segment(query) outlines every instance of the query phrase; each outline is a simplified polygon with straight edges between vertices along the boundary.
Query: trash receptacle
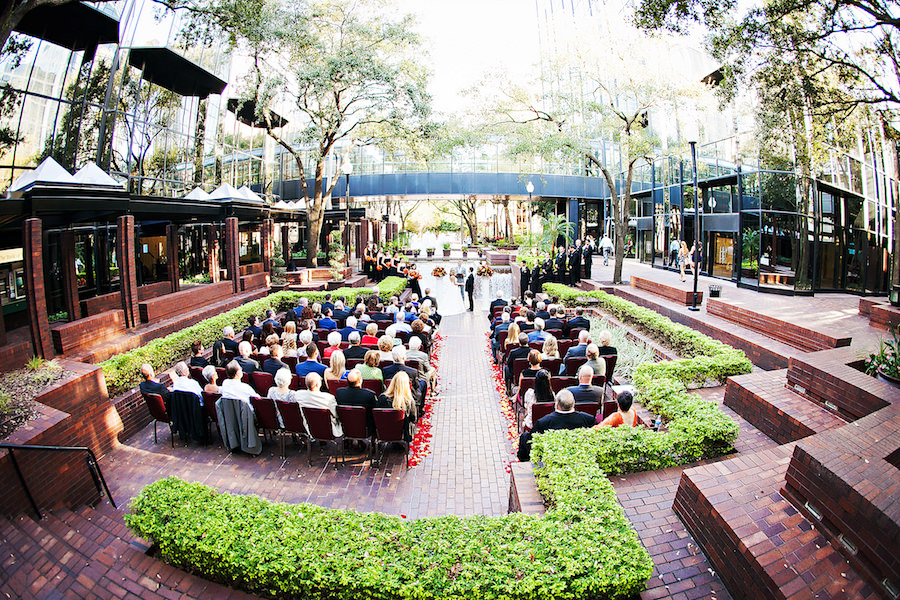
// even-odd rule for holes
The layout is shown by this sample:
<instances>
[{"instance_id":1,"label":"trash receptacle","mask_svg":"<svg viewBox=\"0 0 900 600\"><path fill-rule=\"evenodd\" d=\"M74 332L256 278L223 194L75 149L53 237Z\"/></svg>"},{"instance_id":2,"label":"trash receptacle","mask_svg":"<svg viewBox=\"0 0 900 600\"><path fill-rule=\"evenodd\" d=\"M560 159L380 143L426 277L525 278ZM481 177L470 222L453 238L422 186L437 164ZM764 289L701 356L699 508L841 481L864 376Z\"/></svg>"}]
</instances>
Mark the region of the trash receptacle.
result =
<instances>
[{"instance_id":1,"label":"trash receptacle","mask_svg":"<svg viewBox=\"0 0 900 600\"><path fill-rule=\"evenodd\" d=\"M722 286L713 284L709 286L709 294L708 294L710 298L716 298L720 297Z\"/></svg>"}]
</instances>

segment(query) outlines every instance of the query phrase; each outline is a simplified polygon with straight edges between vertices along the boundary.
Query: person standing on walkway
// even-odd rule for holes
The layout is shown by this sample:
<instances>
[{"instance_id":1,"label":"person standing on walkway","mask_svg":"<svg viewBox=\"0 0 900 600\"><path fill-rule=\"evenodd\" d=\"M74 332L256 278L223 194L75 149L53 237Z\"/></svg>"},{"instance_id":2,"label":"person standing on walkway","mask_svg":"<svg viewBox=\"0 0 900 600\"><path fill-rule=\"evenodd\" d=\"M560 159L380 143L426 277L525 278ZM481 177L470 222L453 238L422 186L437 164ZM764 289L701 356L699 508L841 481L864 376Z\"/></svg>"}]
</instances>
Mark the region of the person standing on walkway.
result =
<instances>
[{"instance_id":1,"label":"person standing on walkway","mask_svg":"<svg viewBox=\"0 0 900 600\"><path fill-rule=\"evenodd\" d=\"M454 269L453 274L455 284L459 289L462 301L465 301L464 288L465 279L466 273L465 267L463 266L461 261L458 261L457 265Z\"/></svg>"},{"instance_id":2,"label":"person standing on walkway","mask_svg":"<svg viewBox=\"0 0 900 600\"><path fill-rule=\"evenodd\" d=\"M581 279L581 270L582 252L580 240L578 240L575 246L571 248L568 259L569 277L569 285L574 286L578 285Z\"/></svg>"},{"instance_id":3,"label":"person standing on walkway","mask_svg":"<svg viewBox=\"0 0 900 600\"><path fill-rule=\"evenodd\" d=\"M591 236L587 236L583 248L583 256L584 278L589 279L591 278L592 261L593 251L593 239Z\"/></svg>"},{"instance_id":4,"label":"person standing on walkway","mask_svg":"<svg viewBox=\"0 0 900 600\"><path fill-rule=\"evenodd\" d=\"M567 263L567 255L564 246L559 246L555 262L556 270L556 281L563 284L567 284L567 275L566 271Z\"/></svg>"},{"instance_id":5,"label":"person standing on walkway","mask_svg":"<svg viewBox=\"0 0 900 600\"><path fill-rule=\"evenodd\" d=\"M467 278L465 282L465 291L467 292L469 301L469 311L472 312L474 311L474 292L475 282L474 267L469 267L469 273Z\"/></svg>"},{"instance_id":6,"label":"person standing on walkway","mask_svg":"<svg viewBox=\"0 0 900 600\"><path fill-rule=\"evenodd\" d=\"M609 257L613 249L613 243L608 235L604 235L600 242L600 248L603 254L604 258L604 266L608 266Z\"/></svg>"},{"instance_id":7,"label":"person standing on walkway","mask_svg":"<svg viewBox=\"0 0 900 600\"><path fill-rule=\"evenodd\" d=\"M689 250L685 241L681 241L680 248L678 255L678 262L682 282L685 282L685 269L690 268L693 275L693 265L692 261L693 249Z\"/></svg>"}]
</instances>

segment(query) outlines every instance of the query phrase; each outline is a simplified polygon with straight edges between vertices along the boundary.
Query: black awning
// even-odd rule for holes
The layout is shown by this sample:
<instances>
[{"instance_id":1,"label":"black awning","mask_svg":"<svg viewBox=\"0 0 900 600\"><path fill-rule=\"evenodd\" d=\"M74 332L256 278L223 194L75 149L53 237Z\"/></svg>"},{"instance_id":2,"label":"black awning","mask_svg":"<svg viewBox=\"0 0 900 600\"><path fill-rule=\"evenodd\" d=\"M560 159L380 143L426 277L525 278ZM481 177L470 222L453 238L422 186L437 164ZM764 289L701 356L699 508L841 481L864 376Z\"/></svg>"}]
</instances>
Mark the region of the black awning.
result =
<instances>
[{"instance_id":1,"label":"black awning","mask_svg":"<svg viewBox=\"0 0 900 600\"><path fill-rule=\"evenodd\" d=\"M257 128L266 128L266 123L264 119L257 118L255 101L251 100L243 100L235 98L231 98L227 100L227 109L236 115L237 120L249 126ZM271 124L275 128L283 127L288 121L273 111L269 111Z\"/></svg>"},{"instance_id":2,"label":"black awning","mask_svg":"<svg viewBox=\"0 0 900 600\"><path fill-rule=\"evenodd\" d=\"M105 43L118 43L119 20L114 17L89 5L78 2L71 2L55 6L47 5L37 7L30 11L20 20L15 30L21 33L51 42L74 51L83 51Z\"/></svg>"},{"instance_id":3,"label":"black awning","mask_svg":"<svg viewBox=\"0 0 900 600\"><path fill-rule=\"evenodd\" d=\"M204 98L212 94L220 94L228 83L211 72L167 47L135 47L130 50L129 63L143 72L143 78L164 88L185 96L196 96Z\"/></svg>"}]
</instances>

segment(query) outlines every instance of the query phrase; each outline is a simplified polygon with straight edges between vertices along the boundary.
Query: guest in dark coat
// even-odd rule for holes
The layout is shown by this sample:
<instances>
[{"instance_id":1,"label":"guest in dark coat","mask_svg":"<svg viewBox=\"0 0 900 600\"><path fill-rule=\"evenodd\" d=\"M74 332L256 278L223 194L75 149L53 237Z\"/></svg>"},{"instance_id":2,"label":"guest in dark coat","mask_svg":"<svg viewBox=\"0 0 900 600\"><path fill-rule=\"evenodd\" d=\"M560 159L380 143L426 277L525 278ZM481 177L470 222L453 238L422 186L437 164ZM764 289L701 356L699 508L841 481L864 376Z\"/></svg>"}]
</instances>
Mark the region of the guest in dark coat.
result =
<instances>
[{"instance_id":1,"label":"guest in dark coat","mask_svg":"<svg viewBox=\"0 0 900 600\"><path fill-rule=\"evenodd\" d=\"M140 372L142 379L139 388L142 394L159 394L165 402L169 402L170 392L168 388L157 380L153 369L150 364L146 363L141 366Z\"/></svg>"},{"instance_id":2,"label":"guest in dark coat","mask_svg":"<svg viewBox=\"0 0 900 600\"><path fill-rule=\"evenodd\" d=\"M556 404L554 412L538 420L531 431L523 433L520 437L518 456L519 460L523 462L530 460L531 441L533 435L553 430L573 429L590 427L594 425L594 418L588 414L575 411L575 400L571 392L563 390L556 395Z\"/></svg>"},{"instance_id":3,"label":"guest in dark coat","mask_svg":"<svg viewBox=\"0 0 900 600\"><path fill-rule=\"evenodd\" d=\"M348 386L337 390L335 396L337 405L342 406L361 406L366 408L367 424L367 429L369 434L374 434L375 430L375 425L372 410L375 406L377 397L374 392L361 387L362 381L362 376L360 372L354 369L349 372L347 376Z\"/></svg>"}]
</instances>

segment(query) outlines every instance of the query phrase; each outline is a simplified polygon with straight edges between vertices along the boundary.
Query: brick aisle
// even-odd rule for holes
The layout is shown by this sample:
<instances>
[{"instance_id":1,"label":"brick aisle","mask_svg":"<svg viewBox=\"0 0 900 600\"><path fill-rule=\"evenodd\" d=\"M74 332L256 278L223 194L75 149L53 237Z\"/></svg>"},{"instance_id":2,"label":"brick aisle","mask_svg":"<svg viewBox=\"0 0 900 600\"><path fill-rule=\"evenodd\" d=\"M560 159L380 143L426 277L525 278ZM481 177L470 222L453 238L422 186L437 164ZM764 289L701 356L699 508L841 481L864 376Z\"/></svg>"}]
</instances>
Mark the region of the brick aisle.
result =
<instances>
[{"instance_id":1,"label":"brick aisle","mask_svg":"<svg viewBox=\"0 0 900 600\"><path fill-rule=\"evenodd\" d=\"M431 454L401 482L398 496L404 499L404 514L411 518L448 514L465 515L502 515L507 513L509 478L506 467L512 455L505 433L505 427L484 349L484 332L487 325L486 311L474 311L445 317L440 330L445 339L440 369L442 398L435 406Z\"/></svg>"}]
</instances>

